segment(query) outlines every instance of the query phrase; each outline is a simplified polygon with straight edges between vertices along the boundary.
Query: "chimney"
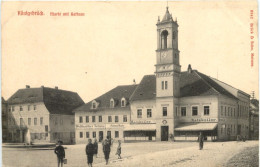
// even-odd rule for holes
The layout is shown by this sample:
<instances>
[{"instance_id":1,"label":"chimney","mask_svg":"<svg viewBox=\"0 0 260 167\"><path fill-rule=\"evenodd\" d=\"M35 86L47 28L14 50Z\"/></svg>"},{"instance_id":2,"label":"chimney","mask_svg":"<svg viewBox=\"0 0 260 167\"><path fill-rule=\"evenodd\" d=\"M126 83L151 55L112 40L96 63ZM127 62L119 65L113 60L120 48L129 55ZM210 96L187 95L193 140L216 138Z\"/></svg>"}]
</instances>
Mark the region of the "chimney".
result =
<instances>
[{"instance_id":1,"label":"chimney","mask_svg":"<svg viewBox=\"0 0 260 167\"><path fill-rule=\"evenodd\" d=\"M44 85L42 85L41 88L44 88Z\"/></svg>"},{"instance_id":2,"label":"chimney","mask_svg":"<svg viewBox=\"0 0 260 167\"><path fill-rule=\"evenodd\" d=\"M192 71L191 65L189 63L188 67L188 71L187 69L188 73L189 73L193 72Z\"/></svg>"},{"instance_id":3,"label":"chimney","mask_svg":"<svg viewBox=\"0 0 260 167\"><path fill-rule=\"evenodd\" d=\"M54 86L56 87L54 88L58 90L58 86Z\"/></svg>"},{"instance_id":4,"label":"chimney","mask_svg":"<svg viewBox=\"0 0 260 167\"><path fill-rule=\"evenodd\" d=\"M26 85L26 88L30 88L30 85Z\"/></svg>"},{"instance_id":5,"label":"chimney","mask_svg":"<svg viewBox=\"0 0 260 167\"><path fill-rule=\"evenodd\" d=\"M133 79L133 85L137 84L136 83L135 79Z\"/></svg>"}]
</instances>

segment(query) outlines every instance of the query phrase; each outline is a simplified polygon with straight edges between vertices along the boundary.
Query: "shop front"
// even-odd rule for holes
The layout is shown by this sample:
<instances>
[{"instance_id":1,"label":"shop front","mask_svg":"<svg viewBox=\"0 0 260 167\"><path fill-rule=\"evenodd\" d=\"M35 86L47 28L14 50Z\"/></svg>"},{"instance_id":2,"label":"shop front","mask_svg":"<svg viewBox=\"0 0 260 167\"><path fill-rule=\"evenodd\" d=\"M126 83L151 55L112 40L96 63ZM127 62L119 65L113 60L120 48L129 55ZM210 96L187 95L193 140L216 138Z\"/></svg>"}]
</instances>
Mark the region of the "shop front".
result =
<instances>
[{"instance_id":1,"label":"shop front","mask_svg":"<svg viewBox=\"0 0 260 167\"><path fill-rule=\"evenodd\" d=\"M125 126L124 131L124 141L155 141L156 137L156 124L137 124L133 123Z\"/></svg>"}]
</instances>

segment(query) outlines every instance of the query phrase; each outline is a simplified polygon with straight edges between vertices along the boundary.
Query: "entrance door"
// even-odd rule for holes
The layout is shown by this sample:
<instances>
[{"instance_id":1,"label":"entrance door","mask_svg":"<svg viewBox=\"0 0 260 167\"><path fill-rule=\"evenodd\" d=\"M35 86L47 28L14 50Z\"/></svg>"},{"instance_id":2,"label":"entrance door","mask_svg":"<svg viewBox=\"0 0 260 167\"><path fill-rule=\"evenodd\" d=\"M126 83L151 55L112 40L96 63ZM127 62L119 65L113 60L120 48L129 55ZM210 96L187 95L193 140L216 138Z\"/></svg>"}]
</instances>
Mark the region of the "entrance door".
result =
<instances>
[{"instance_id":1,"label":"entrance door","mask_svg":"<svg viewBox=\"0 0 260 167\"><path fill-rule=\"evenodd\" d=\"M169 127L167 126L161 126L161 141L168 141L168 131Z\"/></svg>"},{"instance_id":2,"label":"entrance door","mask_svg":"<svg viewBox=\"0 0 260 167\"><path fill-rule=\"evenodd\" d=\"M240 135L241 133L241 125L238 125L237 130L237 134Z\"/></svg>"},{"instance_id":3,"label":"entrance door","mask_svg":"<svg viewBox=\"0 0 260 167\"><path fill-rule=\"evenodd\" d=\"M108 135L110 139L111 137L111 131L107 131L107 137Z\"/></svg>"},{"instance_id":4,"label":"entrance door","mask_svg":"<svg viewBox=\"0 0 260 167\"><path fill-rule=\"evenodd\" d=\"M100 143L103 139L103 131L99 131L99 141Z\"/></svg>"}]
</instances>

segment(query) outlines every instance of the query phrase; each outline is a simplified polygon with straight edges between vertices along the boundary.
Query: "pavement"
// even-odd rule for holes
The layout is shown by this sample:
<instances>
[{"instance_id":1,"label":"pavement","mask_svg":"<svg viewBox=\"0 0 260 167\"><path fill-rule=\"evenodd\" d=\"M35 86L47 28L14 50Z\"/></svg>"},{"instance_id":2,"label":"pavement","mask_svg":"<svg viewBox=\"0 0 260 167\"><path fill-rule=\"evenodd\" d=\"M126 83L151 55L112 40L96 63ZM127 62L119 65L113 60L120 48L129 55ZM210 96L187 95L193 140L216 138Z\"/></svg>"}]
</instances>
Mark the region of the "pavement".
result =
<instances>
[{"instance_id":1,"label":"pavement","mask_svg":"<svg viewBox=\"0 0 260 167\"><path fill-rule=\"evenodd\" d=\"M214 167L225 166L236 154L240 155L244 149L260 147L258 141L236 142L233 141L229 142L204 142L204 150L199 150L198 142L156 142L134 143L122 143L122 159L117 159L116 153L117 142L112 145L109 164L105 165L104 156L102 152L102 145L99 143L99 151L98 158L94 157L93 167L120 167L118 166L127 167L132 167L139 166L137 167L147 166L151 167L172 166L185 166L194 167L198 166L203 167ZM3 166L10 167L17 166L36 167L40 166L57 167L57 160L53 150L37 150L23 149L3 148ZM87 166L85 151L85 145L66 145L66 157L68 160L68 164L65 164L64 167L76 167ZM246 167L247 162L244 162ZM257 153L253 152L251 153L255 154ZM15 162L13 158L13 157L15 157Z\"/></svg>"}]
</instances>

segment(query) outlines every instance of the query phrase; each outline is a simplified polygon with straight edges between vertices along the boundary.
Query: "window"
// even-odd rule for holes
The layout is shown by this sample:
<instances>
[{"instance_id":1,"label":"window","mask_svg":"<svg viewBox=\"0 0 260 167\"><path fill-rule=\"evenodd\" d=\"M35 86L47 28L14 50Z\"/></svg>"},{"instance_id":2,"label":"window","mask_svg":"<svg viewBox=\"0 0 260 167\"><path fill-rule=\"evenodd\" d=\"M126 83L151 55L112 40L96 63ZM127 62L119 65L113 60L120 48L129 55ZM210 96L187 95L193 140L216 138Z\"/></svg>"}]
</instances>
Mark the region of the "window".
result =
<instances>
[{"instance_id":1,"label":"window","mask_svg":"<svg viewBox=\"0 0 260 167\"><path fill-rule=\"evenodd\" d=\"M28 111L32 110L31 109L31 105L28 105Z\"/></svg>"},{"instance_id":2,"label":"window","mask_svg":"<svg viewBox=\"0 0 260 167\"><path fill-rule=\"evenodd\" d=\"M151 109L147 109L147 118L151 118L152 116L152 110Z\"/></svg>"},{"instance_id":3,"label":"window","mask_svg":"<svg viewBox=\"0 0 260 167\"><path fill-rule=\"evenodd\" d=\"M125 104L125 99L124 97L121 101L121 107L125 107L126 103Z\"/></svg>"},{"instance_id":4,"label":"window","mask_svg":"<svg viewBox=\"0 0 260 167\"><path fill-rule=\"evenodd\" d=\"M198 114L198 107L197 106L193 106L192 109L192 116L197 116Z\"/></svg>"},{"instance_id":5,"label":"window","mask_svg":"<svg viewBox=\"0 0 260 167\"><path fill-rule=\"evenodd\" d=\"M127 115L124 115L123 118L123 122L127 122Z\"/></svg>"},{"instance_id":6,"label":"window","mask_svg":"<svg viewBox=\"0 0 260 167\"><path fill-rule=\"evenodd\" d=\"M230 107L228 107L228 116L230 116Z\"/></svg>"},{"instance_id":7,"label":"window","mask_svg":"<svg viewBox=\"0 0 260 167\"><path fill-rule=\"evenodd\" d=\"M15 106L11 106L11 110L14 111L15 111Z\"/></svg>"},{"instance_id":8,"label":"window","mask_svg":"<svg viewBox=\"0 0 260 167\"><path fill-rule=\"evenodd\" d=\"M186 116L186 107L181 107L181 116Z\"/></svg>"},{"instance_id":9,"label":"window","mask_svg":"<svg viewBox=\"0 0 260 167\"><path fill-rule=\"evenodd\" d=\"M164 81L162 81L162 85L160 86L162 86L162 90L164 90Z\"/></svg>"},{"instance_id":10,"label":"window","mask_svg":"<svg viewBox=\"0 0 260 167\"><path fill-rule=\"evenodd\" d=\"M92 109L96 109L96 102L94 102L96 101L92 102Z\"/></svg>"},{"instance_id":11,"label":"window","mask_svg":"<svg viewBox=\"0 0 260 167\"><path fill-rule=\"evenodd\" d=\"M102 116L99 116L99 122L102 122Z\"/></svg>"},{"instance_id":12,"label":"window","mask_svg":"<svg viewBox=\"0 0 260 167\"><path fill-rule=\"evenodd\" d=\"M58 123L58 119L59 118L55 117L55 125L59 124Z\"/></svg>"},{"instance_id":13,"label":"window","mask_svg":"<svg viewBox=\"0 0 260 167\"><path fill-rule=\"evenodd\" d=\"M20 111L23 111L23 107L21 105L20 107Z\"/></svg>"},{"instance_id":14,"label":"window","mask_svg":"<svg viewBox=\"0 0 260 167\"><path fill-rule=\"evenodd\" d=\"M37 125L37 118L34 118L34 125Z\"/></svg>"},{"instance_id":15,"label":"window","mask_svg":"<svg viewBox=\"0 0 260 167\"><path fill-rule=\"evenodd\" d=\"M119 136L119 131L115 131L115 138L118 138Z\"/></svg>"},{"instance_id":16,"label":"window","mask_svg":"<svg viewBox=\"0 0 260 167\"><path fill-rule=\"evenodd\" d=\"M83 132L80 132L80 138L83 138Z\"/></svg>"},{"instance_id":17,"label":"window","mask_svg":"<svg viewBox=\"0 0 260 167\"><path fill-rule=\"evenodd\" d=\"M31 125L31 118L28 118L28 125Z\"/></svg>"},{"instance_id":18,"label":"window","mask_svg":"<svg viewBox=\"0 0 260 167\"><path fill-rule=\"evenodd\" d=\"M23 126L24 125L23 120L23 118L20 118L20 126Z\"/></svg>"},{"instance_id":19,"label":"window","mask_svg":"<svg viewBox=\"0 0 260 167\"><path fill-rule=\"evenodd\" d=\"M142 118L142 109L138 109L137 112L137 118Z\"/></svg>"},{"instance_id":20,"label":"window","mask_svg":"<svg viewBox=\"0 0 260 167\"><path fill-rule=\"evenodd\" d=\"M60 118L60 125L63 125L63 120L64 119Z\"/></svg>"},{"instance_id":21,"label":"window","mask_svg":"<svg viewBox=\"0 0 260 167\"><path fill-rule=\"evenodd\" d=\"M43 125L43 117L41 117L40 120L40 125Z\"/></svg>"},{"instance_id":22,"label":"window","mask_svg":"<svg viewBox=\"0 0 260 167\"><path fill-rule=\"evenodd\" d=\"M163 107L163 116L167 116L167 107Z\"/></svg>"},{"instance_id":23,"label":"window","mask_svg":"<svg viewBox=\"0 0 260 167\"><path fill-rule=\"evenodd\" d=\"M226 115L226 105L225 107L225 117Z\"/></svg>"},{"instance_id":24,"label":"window","mask_svg":"<svg viewBox=\"0 0 260 167\"><path fill-rule=\"evenodd\" d=\"M234 115L232 114L233 112L233 108L230 108L231 112L231 115L230 116Z\"/></svg>"},{"instance_id":25,"label":"window","mask_svg":"<svg viewBox=\"0 0 260 167\"><path fill-rule=\"evenodd\" d=\"M235 109L234 107L234 118L236 116Z\"/></svg>"},{"instance_id":26,"label":"window","mask_svg":"<svg viewBox=\"0 0 260 167\"><path fill-rule=\"evenodd\" d=\"M35 106L34 104L34 110L38 109L37 108L36 104Z\"/></svg>"},{"instance_id":27,"label":"window","mask_svg":"<svg viewBox=\"0 0 260 167\"><path fill-rule=\"evenodd\" d=\"M165 91L168 87L168 83L169 82L165 81Z\"/></svg>"},{"instance_id":28,"label":"window","mask_svg":"<svg viewBox=\"0 0 260 167\"><path fill-rule=\"evenodd\" d=\"M223 106L221 106L221 116L223 116Z\"/></svg>"},{"instance_id":29,"label":"window","mask_svg":"<svg viewBox=\"0 0 260 167\"><path fill-rule=\"evenodd\" d=\"M89 121L89 116L86 116L86 123L90 122Z\"/></svg>"},{"instance_id":30,"label":"window","mask_svg":"<svg viewBox=\"0 0 260 167\"><path fill-rule=\"evenodd\" d=\"M175 107L175 116L178 116L178 107Z\"/></svg>"},{"instance_id":31,"label":"window","mask_svg":"<svg viewBox=\"0 0 260 167\"><path fill-rule=\"evenodd\" d=\"M115 122L118 122L118 116L115 116Z\"/></svg>"},{"instance_id":32,"label":"window","mask_svg":"<svg viewBox=\"0 0 260 167\"><path fill-rule=\"evenodd\" d=\"M83 121L83 119L81 115L79 118L79 123L82 123Z\"/></svg>"},{"instance_id":33,"label":"window","mask_svg":"<svg viewBox=\"0 0 260 167\"><path fill-rule=\"evenodd\" d=\"M108 122L112 122L112 116L108 116Z\"/></svg>"},{"instance_id":34,"label":"window","mask_svg":"<svg viewBox=\"0 0 260 167\"><path fill-rule=\"evenodd\" d=\"M89 132L86 132L86 138L89 138Z\"/></svg>"},{"instance_id":35,"label":"window","mask_svg":"<svg viewBox=\"0 0 260 167\"><path fill-rule=\"evenodd\" d=\"M95 116L92 116L92 122L95 122Z\"/></svg>"},{"instance_id":36,"label":"window","mask_svg":"<svg viewBox=\"0 0 260 167\"><path fill-rule=\"evenodd\" d=\"M94 132L92 134L94 139L95 137L96 139L96 132Z\"/></svg>"},{"instance_id":37,"label":"window","mask_svg":"<svg viewBox=\"0 0 260 167\"><path fill-rule=\"evenodd\" d=\"M110 107L113 108L114 106L114 100L112 98L110 101Z\"/></svg>"},{"instance_id":38,"label":"window","mask_svg":"<svg viewBox=\"0 0 260 167\"><path fill-rule=\"evenodd\" d=\"M161 49L167 49L167 41L168 31L164 30L163 32L162 30L161 37Z\"/></svg>"},{"instance_id":39,"label":"window","mask_svg":"<svg viewBox=\"0 0 260 167\"><path fill-rule=\"evenodd\" d=\"M209 106L204 106L204 115L209 115L210 114L210 110Z\"/></svg>"}]
</instances>

